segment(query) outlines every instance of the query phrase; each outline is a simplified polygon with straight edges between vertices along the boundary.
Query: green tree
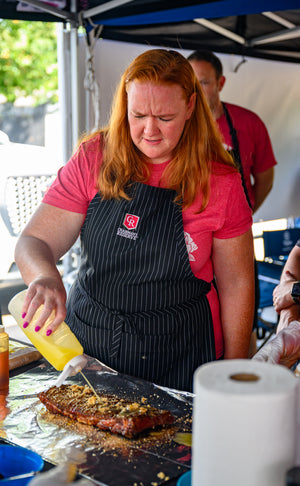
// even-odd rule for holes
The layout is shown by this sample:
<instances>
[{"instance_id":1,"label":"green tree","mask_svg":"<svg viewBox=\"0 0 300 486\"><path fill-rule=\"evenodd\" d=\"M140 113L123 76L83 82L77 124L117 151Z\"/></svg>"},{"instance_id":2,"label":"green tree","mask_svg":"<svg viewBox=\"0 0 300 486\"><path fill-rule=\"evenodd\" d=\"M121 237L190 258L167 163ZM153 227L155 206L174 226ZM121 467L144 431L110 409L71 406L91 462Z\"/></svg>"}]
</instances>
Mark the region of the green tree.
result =
<instances>
[{"instance_id":1,"label":"green tree","mask_svg":"<svg viewBox=\"0 0 300 486\"><path fill-rule=\"evenodd\" d=\"M30 97L33 105L47 103L56 103L58 99L58 91L57 40L56 27L56 23L22 21L16 20L8 20L0 19L0 95L4 96L7 102L14 102L20 97Z\"/></svg>"}]
</instances>

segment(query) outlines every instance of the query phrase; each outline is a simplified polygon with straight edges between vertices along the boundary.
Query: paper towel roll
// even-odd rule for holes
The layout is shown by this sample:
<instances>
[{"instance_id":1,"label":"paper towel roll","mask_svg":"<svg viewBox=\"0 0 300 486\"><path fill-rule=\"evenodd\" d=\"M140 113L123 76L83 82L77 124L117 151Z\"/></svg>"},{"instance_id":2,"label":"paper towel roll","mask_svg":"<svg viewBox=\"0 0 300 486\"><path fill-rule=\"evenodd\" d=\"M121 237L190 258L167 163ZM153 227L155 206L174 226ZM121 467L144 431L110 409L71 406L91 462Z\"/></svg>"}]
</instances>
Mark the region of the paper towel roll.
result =
<instances>
[{"instance_id":1,"label":"paper towel roll","mask_svg":"<svg viewBox=\"0 0 300 486\"><path fill-rule=\"evenodd\" d=\"M285 472L293 466L296 435L295 429L296 415L296 390L298 382L291 371L282 366L248 360L224 360L206 364L197 369L194 375L194 391L192 457L192 486L285 486Z\"/></svg>"}]
</instances>

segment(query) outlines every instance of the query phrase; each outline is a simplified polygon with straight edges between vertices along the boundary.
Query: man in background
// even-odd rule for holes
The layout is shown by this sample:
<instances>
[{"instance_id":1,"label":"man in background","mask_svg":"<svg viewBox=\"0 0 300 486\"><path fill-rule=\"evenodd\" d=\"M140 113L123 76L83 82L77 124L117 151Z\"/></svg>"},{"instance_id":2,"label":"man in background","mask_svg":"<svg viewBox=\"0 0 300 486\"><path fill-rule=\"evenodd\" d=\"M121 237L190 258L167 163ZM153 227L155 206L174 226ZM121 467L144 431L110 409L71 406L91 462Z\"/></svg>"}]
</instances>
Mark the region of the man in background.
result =
<instances>
[{"instance_id":1,"label":"man in background","mask_svg":"<svg viewBox=\"0 0 300 486\"><path fill-rule=\"evenodd\" d=\"M254 214L262 204L271 190L273 185L275 160L273 150L268 132L262 120L253 112L240 106L221 101L220 94L224 86L226 79L223 73L222 63L216 55L209 51L202 50L193 52L188 58L201 85L213 115L223 136L224 146L230 151L241 174L245 195ZM259 302L259 286L258 281L256 277L256 294L255 313L250 357L256 352L256 346L257 311Z\"/></svg>"}]
</instances>

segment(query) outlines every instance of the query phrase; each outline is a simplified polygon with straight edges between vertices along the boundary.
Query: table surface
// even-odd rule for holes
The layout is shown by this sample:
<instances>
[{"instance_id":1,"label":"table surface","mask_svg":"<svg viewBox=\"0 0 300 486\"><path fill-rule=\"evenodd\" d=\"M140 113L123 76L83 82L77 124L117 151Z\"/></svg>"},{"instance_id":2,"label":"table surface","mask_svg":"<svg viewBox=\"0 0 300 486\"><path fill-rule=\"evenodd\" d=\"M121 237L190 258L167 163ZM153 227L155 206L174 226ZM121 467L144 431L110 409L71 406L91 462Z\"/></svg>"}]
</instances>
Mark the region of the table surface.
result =
<instances>
[{"instance_id":1,"label":"table surface","mask_svg":"<svg viewBox=\"0 0 300 486\"><path fill-rule=\"evenodd\" d=\"M13 370L11 370L9 374L10 378L17 376L33 369L40 365L42 363L47 361L43 357L41 360L31 363ZM174 479L170 479L169 481L165 481L163 484L167 486L177 486L178 481L179 477ZM54 467L54 465L47 461L44 461L45 463L43 471L46 471ZM8 442L4 439L0 439L0 443L6 443ZM79 479L83 478L81 477L79 473L75 481L75 482ZM93 481L93 479L90 480Z\"/></svg>"}]
</instances>

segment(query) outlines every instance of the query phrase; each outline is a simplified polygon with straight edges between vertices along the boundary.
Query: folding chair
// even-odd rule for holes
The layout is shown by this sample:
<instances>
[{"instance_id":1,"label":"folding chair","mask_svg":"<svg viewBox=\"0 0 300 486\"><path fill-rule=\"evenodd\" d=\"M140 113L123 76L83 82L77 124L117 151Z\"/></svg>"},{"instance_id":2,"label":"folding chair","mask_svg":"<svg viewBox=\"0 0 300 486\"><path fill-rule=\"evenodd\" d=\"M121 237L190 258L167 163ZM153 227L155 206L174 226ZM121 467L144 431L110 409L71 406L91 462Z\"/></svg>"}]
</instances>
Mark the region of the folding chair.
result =
<instances>
[{"instance_id":1,"label":"folding chair","mask_svg":"<svg viewBox=\"0 0 300 486\"><path fill-rule=\"evenodd\" d=\"M25 176L11 176L7 177L2 195L0 199L0 214L9 232L13 236L18 236L25 225L29 220L31 216L40 203L47 188L55 178L55 175L35 175Z\"/></svg>"},{"instance_id":2,"label":"folding chair","mask_svg":"<svg viewBox=\"0 0 300 486\"><path fill-rule=\"evenodd\" d=\"M29 220L31 216L40 203L47 188L54 179L56 174L52 174L46 175L40 174L38 175L13 175L9 175L1 179L0 190L0 215L2 238L6 253L2 251L2 258L7 258L7 268L0 276L0 323L2 319L2 315L8 314L8 303L14 295L25 288L27 288L18 270L11 253L11 248L14 247L16 239L25 225Z\"/></svg>"}]
</instances>

